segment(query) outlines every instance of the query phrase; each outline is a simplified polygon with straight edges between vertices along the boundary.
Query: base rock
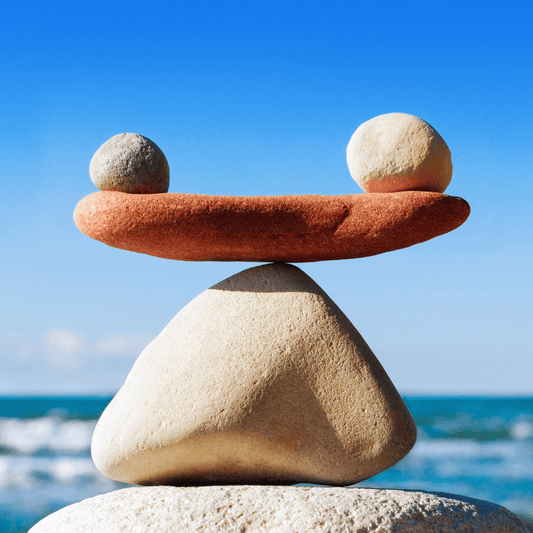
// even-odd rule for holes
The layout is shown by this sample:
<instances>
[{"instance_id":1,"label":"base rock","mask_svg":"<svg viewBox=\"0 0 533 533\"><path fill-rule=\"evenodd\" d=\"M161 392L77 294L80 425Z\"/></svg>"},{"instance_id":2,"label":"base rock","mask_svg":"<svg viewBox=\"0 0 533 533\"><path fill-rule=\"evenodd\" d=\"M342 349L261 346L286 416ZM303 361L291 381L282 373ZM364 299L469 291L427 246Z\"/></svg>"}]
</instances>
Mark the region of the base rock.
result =
<instances>
[{"instance_id":1,"label":"base rock","mask_svg":"<svg viewBox=\"0 0 533 533\"><path fill-rule=\"evenodd\" d=\"M220 532L257 532L282 533L294 532L421 533L527 533L527 529L517 517L503 507L484 501L456 495L415 491L321 487L244 486L177 487L160 486L124 489L91 498L65 508L45 518L32 528L29 533L115 533L127 531L139 533Z\"/></svg>"}]
</instances>

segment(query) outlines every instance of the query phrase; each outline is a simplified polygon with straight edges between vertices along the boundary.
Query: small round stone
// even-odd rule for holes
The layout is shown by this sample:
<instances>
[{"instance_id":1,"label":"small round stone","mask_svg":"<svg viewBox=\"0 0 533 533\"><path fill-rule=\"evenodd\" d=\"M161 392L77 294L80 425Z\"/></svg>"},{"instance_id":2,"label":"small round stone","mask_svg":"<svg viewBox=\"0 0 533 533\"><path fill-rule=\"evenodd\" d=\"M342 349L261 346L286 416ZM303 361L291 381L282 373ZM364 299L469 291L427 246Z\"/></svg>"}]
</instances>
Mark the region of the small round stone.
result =
<instances>
[{"instance_id":1,"label":"small round stone","mask_svg":"<svg viewBox=\"0 0 533 533\"><path fill-rule=\"evenodd\" d=\"M90 163L90 176L93 183L101 190L108 190L136 194L167 193L169 186L169 167L167 159L161 149L151 140L141 135L129 133L122 133L111 138L100 147L94 155Z\"/></svg>"},{"instance_id":2,"label":"small round stone","mask_svg":"<svg viewBox=\"0 0 533 533\"><path fill-rule=\"evenodd\" d=\"M365 192L385 193L412 190L443 193L451 181L453 169L450 150L444 140L433 127L418 117L403 113L391 113L378 116L362 124L354 133L347 147L347 161L350 172L353 178Z\"/></svg>"}]
</instances>

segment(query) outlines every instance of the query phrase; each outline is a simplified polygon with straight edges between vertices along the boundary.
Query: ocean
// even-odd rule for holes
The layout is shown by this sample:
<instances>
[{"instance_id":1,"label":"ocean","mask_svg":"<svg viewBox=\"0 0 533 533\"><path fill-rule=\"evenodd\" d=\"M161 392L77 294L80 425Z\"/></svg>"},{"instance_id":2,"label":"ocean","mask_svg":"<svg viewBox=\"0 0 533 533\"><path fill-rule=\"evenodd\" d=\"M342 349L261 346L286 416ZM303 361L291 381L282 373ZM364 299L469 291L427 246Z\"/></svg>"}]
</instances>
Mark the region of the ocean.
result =
<instances>
[{"instance_id":1,"label":"ocean","mask_svg":"<svg viewBox=\"0 0 533 533\"><path fill-rule=\"evenodd\" d=\"M418 426L418 441L409 455L392 468L358 485L368 487L427 490L460 494L501 504L524 518L533 519L533 398L459 397L422 397L408 396L404 399ZM91 436L98 418L112 397L0 397L0 533L24 533L43 517L67 505L95 495L128 486L107 479L96 470L90 456Z\"/></svg>"}]
</instances>

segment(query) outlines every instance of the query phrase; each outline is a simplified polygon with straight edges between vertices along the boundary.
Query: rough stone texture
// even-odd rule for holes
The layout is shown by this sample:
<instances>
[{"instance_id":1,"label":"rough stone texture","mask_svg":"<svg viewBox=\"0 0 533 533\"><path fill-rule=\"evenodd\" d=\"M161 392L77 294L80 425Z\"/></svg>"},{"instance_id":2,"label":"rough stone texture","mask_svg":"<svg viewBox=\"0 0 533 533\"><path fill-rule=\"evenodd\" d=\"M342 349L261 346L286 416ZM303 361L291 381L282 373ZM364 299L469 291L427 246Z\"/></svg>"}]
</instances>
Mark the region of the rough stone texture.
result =
<instances>
[{"instance_id":1,"label":"rough stone texture","mask_svg":"<svg viewBox=\"0 0 533 533\"><path fill-rule=\"evenodd\" d=\"M117 533L121 532L150 533L206 532L289 533L327 532L332 533L527 533L527 529L518 518L503 507L484 501L455 495L412 491L319 487L212 486L191 488L161 487L129 488L98 496L67 507L45 518L31 529L29 533Z\"/></svg>"},{"instance_id":2,"label":"rough stone texture","mask_svg":"<svg viewBox=\"0 0 533 533\"><path fill-rule=\"evenodd\" d=\"M90 164L90 177L94 184L101 190L119 191L132 194L166 193L169 187L169 167L166 157L159 147L151 140L138 134L124 133L113 137L101 146L94 155Z\"/></svg>"},{"instance_id":3,"label":"rough stone texture","mask_svg":"<svg viewBox=\"0 0 533 533\"><path fill-rule=\"evenodd\" d=\"M450 150L438 132L430 125L421 119L412 115L401 113L391 113L376 117L362 124L353 135L347 147L347 162L351 175L363 190L367 192L386 193L413 190L444 192L451 180L453 169Z\"/></svg>"},{"instance_id":4,"label":"rough stone texture","mask_svg":"<svg viewBox=\"0 0 533 533\"><path fill-rule=\"evenodd\" d=\"M121 389L103 413L93 434L92 455L96 466L104 475L119 481L149 485L255 484L308 482L347 485L375 475L391 466L407 454L416 441L416 428L409 412L384 370L354 326L314 281L295 266L283 264L271 264L246 270L219 283L190 302L140 355Z\"/></svg>"},{"instance_id":5,"label":"rough stone texture","mask_svg":"<svg viewBox=\"0 0 533 533\"><path fill-rule=\"evenodd\" d=\"M93 193L79 202L74 213L74 220L79 229L88 236L114 247L169 259L200 261L208 260L227 261L273 261L304 262L365 257L411 246L449 232L461 225L468 217L471 209L463 199L431 192L406 192L386 194L365 194L334 196L305 195L301 196L234 197L185 194L129 195L116 192Z\"/></svg>"}]
</instances>

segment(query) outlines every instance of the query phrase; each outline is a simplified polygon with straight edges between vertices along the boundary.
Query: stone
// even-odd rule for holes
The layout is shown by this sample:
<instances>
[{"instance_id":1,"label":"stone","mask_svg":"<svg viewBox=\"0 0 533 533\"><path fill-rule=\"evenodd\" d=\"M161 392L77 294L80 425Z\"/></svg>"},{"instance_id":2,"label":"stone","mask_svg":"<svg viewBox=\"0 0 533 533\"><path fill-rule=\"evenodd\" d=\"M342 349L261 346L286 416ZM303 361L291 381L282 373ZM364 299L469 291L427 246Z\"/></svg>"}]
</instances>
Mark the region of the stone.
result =
<instances>
[{"instance_id":1,"label":"stone","mask_svg":"<svg viewBox=\"0 0 533 533\"><path fill-rule=\"evenodd\" d=\"M32 528L29 533L117 533L126 531L140 533L220 532L275 533L301 532L390 533L527 533L527 529L516 516L503 507L484 501L456 495L418 491L321 487L242 486L178 487L160 486L156 487L128 488L90 498L49 515Z\"/></svg>"},{"instance_id":2,"label":"stone","mask_svg":"<svg viewBox=\"0 0 533 533\"><path fill-rule=\"evenodd\" d=\"M74 212L75 223L83 233L110 246L163 258L188 261L306 262L364 257L412 246L453 230L468 218L470 211L468 203L461 198L428 192L407 192L384 194L364 194L333 196L306 195L292 196L237 197L171 193L154 195L132 195L107 191L92 194L80 201Z\"/></svg>"},{"instance_id":3,"label":"stone","mask_svg":"<svg viewBox=\"0 0 533 533\"><path fill-rule=\"evenodd\" d=\"M141 135L128 133L123 133L113 137L103 144L94 155L90 163L90 177L94 184L101 190L119 191L132 194L144 194L167 193L169 186L169 165L163 152L153 141Z\"/></svg>"},{"instance_id":4,"label":"stone","mask_svg":"<svg viewBox=\"0 0 533 533\"><path fill-rule=\"evenodd\" d=\"M451 180L453 169L450 150L438 132L430 125L418 117L403 113L391 113L376 117L362 124L354 133L347 147L347 161L350 172L354 179L365 192L386 193L412 190L444 192Z\"/></svg>"},{"instance_id":5,"label":"stone","mask_svg":"<svg viewBox=\"0 0 533 533\"><path fill-rule=\"evenodd\" d=\"M245 270L209 288L185 306L138 358L126 380L99 420L92 439L92 457L97 468L106 476L122 482L146 485L261 484L287 484L306 482L349 485L378 474L404 457L416 442L416 427L407 408L378 360L353 325L317 284L297 267L285 264L270 264Z\"/></svg>"}]
</instances>

